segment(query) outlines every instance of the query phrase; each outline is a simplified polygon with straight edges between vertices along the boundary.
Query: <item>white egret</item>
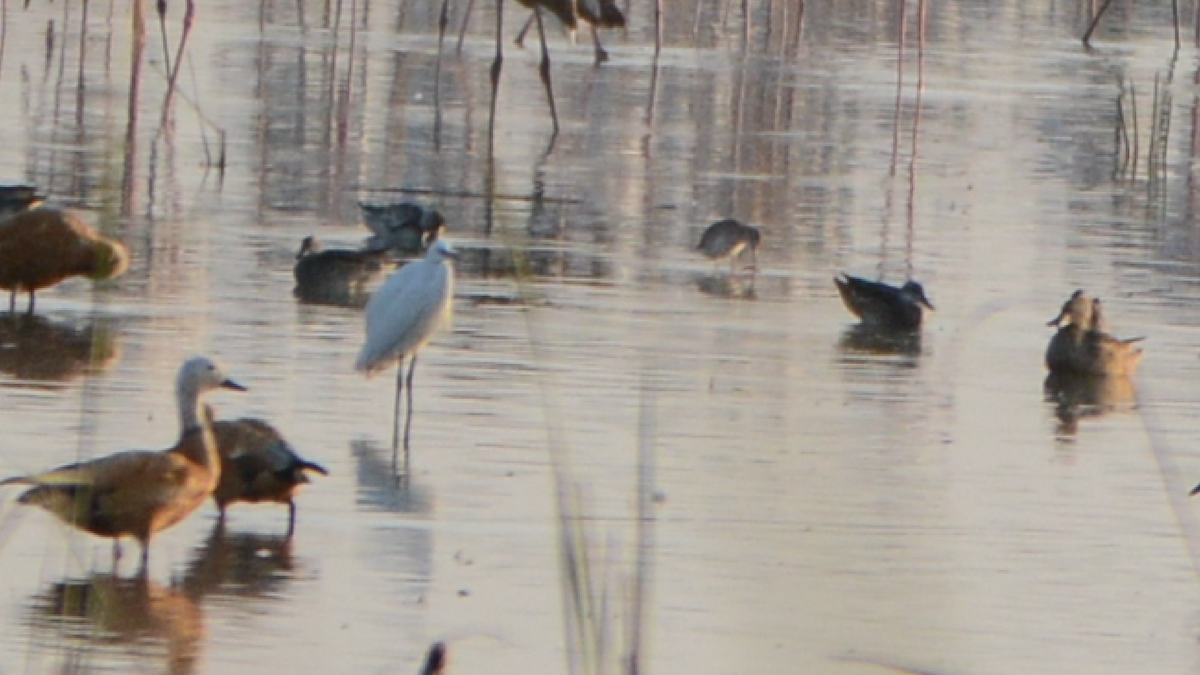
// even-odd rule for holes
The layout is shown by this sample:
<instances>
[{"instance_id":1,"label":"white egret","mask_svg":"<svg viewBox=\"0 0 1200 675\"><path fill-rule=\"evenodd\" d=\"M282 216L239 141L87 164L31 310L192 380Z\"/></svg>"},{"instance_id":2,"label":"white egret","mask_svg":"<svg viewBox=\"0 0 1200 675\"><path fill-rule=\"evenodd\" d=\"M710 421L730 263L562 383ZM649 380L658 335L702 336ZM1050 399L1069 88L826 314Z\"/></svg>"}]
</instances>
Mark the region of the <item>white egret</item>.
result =
<instances>
[{"instance_id":1,"label":"white egret","mask_svg":"<svg viewBox=\"0 0 1200 675\"><path fill-rule=\"evenodd\" d=\"M357 359L355 369L370 376L391 366L394 361L398 363L393 425L393 452L398 448L398 419L402 389L407 385L408 397L404 433L405 469L407 473L409 437L413 404L412 380L418 352L441 326L448 323L452 312L454 274L451 260L458 258L448 244L439 240L430 246L424 259L411 262L392 274L372 297L366 307L366 339ZM404 373L404 362L406 358L410 361L407 378Z\"/></svg>"}]
</instances>

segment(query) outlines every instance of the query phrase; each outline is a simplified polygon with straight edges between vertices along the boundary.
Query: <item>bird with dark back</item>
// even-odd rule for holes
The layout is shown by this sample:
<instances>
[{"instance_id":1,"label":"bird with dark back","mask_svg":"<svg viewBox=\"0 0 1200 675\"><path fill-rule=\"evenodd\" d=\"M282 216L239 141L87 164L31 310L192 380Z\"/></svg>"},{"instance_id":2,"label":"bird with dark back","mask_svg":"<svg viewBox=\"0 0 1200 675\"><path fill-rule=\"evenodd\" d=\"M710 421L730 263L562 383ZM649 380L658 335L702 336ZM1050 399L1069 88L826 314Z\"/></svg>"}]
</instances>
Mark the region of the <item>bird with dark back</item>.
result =
<instances>
[{"instance_id":1,"label":"bird with dark back","mask_svg":"<svg viewBox=\"0 0 1200 675\"><path fill-rule=\"evenodd\" d=\"M935 308L928 299L921 284L911 280L900 287L843 274L840 278L835 276L834 282L847 309L861 320L863 325L889 330L915 330L921 326L927 313Z\"/></svg>"}]
</instances>

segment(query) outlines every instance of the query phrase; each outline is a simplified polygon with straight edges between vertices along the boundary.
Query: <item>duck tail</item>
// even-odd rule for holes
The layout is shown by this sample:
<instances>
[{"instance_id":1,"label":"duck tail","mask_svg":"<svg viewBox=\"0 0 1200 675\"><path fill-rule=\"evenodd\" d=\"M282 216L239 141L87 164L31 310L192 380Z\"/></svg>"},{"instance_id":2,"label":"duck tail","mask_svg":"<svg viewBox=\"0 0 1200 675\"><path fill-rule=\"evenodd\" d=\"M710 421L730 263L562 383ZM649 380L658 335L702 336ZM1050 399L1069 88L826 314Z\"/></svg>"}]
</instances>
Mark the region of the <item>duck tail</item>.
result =
<instances>
[{"instance_id":1,"label":"duck tail","mask_svg":"<svg viewBox=\"0 0 1200 675\"><path fill-rule=\"evenodd\" d=\"M299 467L298 467L300 471L311 470L326 476L330 473L321 465L305 460L300 460Z\"/></svg>"}]
</instances>

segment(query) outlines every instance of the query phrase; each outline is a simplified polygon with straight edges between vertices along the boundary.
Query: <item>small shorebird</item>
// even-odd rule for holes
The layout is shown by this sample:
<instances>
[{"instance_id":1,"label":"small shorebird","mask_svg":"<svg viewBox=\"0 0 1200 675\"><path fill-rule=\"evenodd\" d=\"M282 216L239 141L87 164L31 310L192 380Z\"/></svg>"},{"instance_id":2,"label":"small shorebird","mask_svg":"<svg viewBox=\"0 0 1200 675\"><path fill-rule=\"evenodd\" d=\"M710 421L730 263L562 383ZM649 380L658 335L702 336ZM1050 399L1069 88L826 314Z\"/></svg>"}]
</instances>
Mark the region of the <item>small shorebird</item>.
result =
<instances>
[{"instance_id":1,"label":"small shorebird","mask_svg":"<svg viewBox=\"0 0 1200 675\"><path fill-rule=\"evenodd\" d=\"M705 230L697 247L705 256L715 261L728 257L730 261L730 272L734 271L734 260L747 245L751 251L752 269L756 268L756 251L761 239L761 233L758 229L733 219L726 219L714 223Z\"/></svg>"}]
</instances>

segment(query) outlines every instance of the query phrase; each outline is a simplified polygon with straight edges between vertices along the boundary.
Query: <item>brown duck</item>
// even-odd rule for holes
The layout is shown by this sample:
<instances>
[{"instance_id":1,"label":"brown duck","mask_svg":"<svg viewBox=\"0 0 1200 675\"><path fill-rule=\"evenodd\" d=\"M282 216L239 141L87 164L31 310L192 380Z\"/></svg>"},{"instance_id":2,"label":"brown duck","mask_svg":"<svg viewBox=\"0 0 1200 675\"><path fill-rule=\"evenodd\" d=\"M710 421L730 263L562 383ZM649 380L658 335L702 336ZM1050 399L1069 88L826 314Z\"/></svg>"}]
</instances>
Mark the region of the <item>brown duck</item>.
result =
<instances>
[{"instance_id":1,"label":"brown duck","mask_svg":"<svg viewBox=\"0 0 1200 675\"><path fill-rule=\"evenodd\" d=\"M1134 374L1144 354L1135 344L1144 338L1118 339L1105 332L1106 327L1100 299L1092 299L1081 289L1074 292L1064 304L1059 314L1046 325L1059 328L1049 343L1045 358L1046 366L1052 373L1097 376Z\"/></svg>"},{"instance_id":2,"label":"brown duck","mask_svg":"<svg viewBox=\"0 0 1200 675\"><path fill-rule=\"evenodd\" d=\"M36 291L56 284L71 276L85 276L96 281L116 278L128 268L129 258L126 248L119 242L102 237L73 214L63 210L50 208L38 208L19 213L0 222L0 287L10 291L10 312L15 310L16 296L19 291L28 292L30 314L34 311Z\"/></svg>"}]
</instances>

